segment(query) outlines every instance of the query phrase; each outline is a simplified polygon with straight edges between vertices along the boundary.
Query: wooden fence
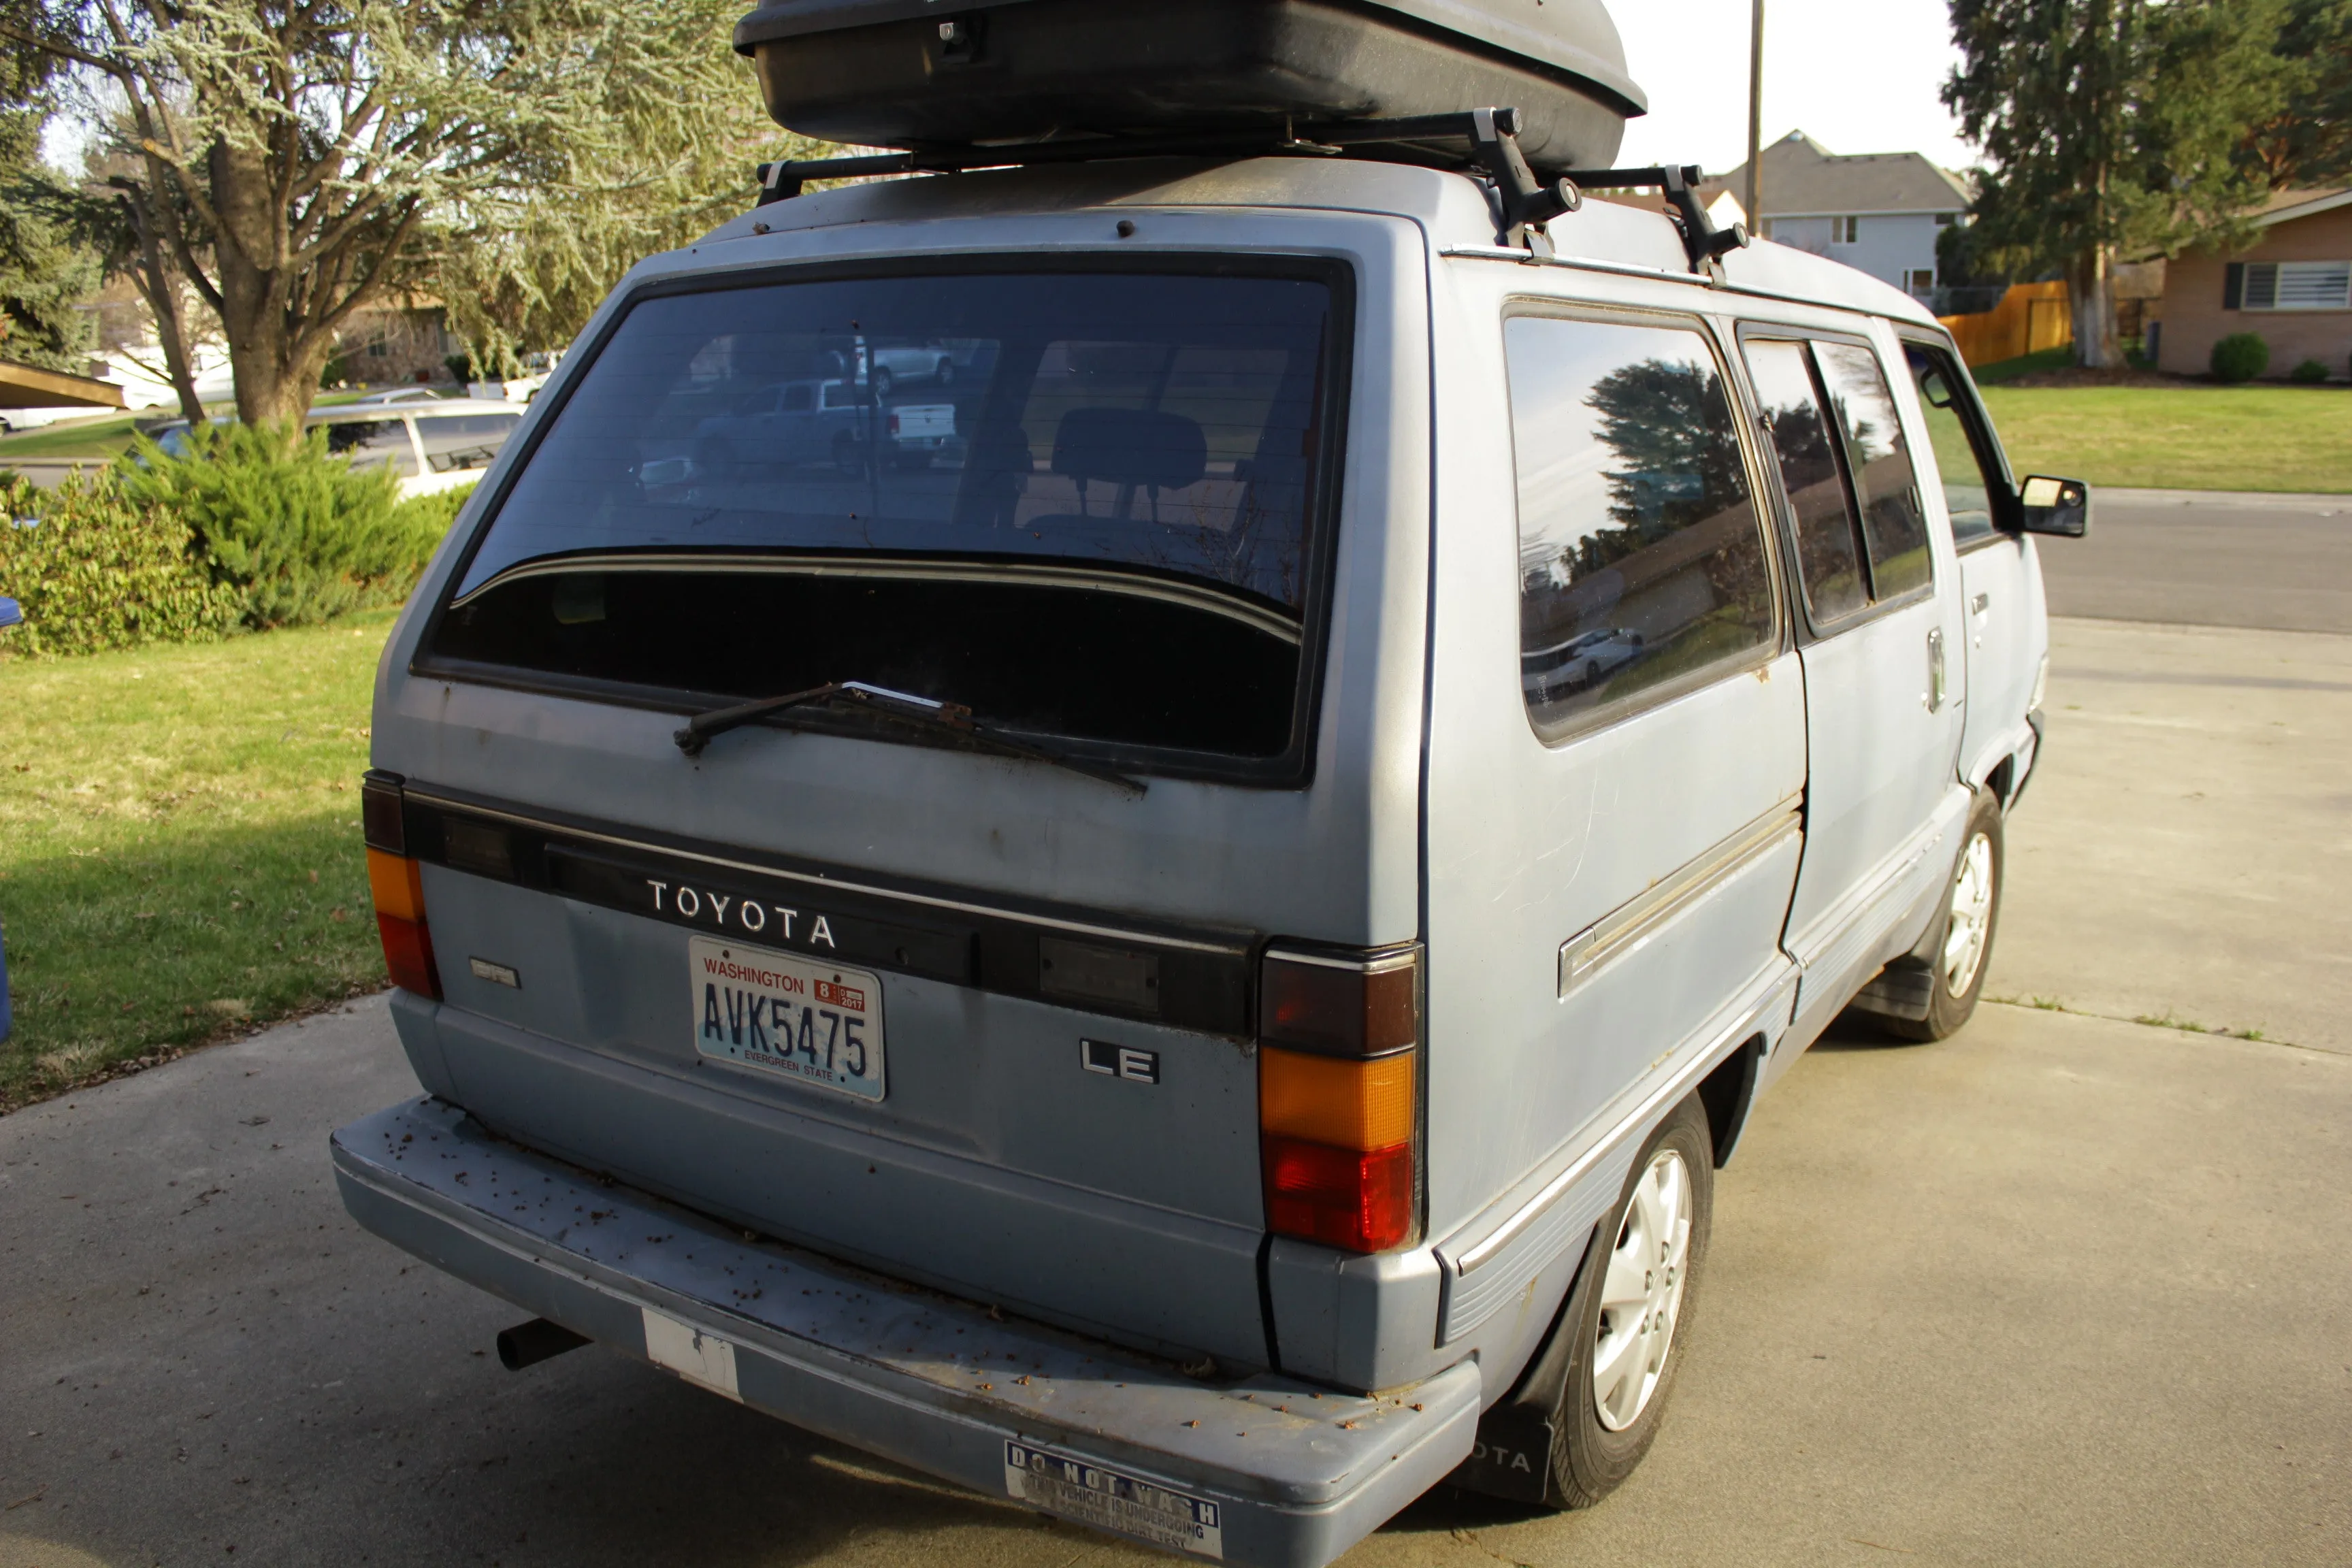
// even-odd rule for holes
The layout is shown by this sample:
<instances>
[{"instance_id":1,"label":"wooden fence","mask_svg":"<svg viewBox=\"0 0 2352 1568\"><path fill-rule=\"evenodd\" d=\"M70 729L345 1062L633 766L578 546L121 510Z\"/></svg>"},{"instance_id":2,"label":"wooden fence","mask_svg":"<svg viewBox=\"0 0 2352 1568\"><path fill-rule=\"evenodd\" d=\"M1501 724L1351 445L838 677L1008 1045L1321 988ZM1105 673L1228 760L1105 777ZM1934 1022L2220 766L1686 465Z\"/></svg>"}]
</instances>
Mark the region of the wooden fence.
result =
<instances>
[{"instance_id":1,"label":"wooden fence","mask_svg":"<svg viewBox=\"0 0 2352 1568\"><path fill-rule=\"evenodd\" d=\"M1990 311L1938 318L1951 332L1966 363L1971 367L1998 363L2073 343L2071 312L2064 280L2011 285Z\"/></svg>"}]
</instances>

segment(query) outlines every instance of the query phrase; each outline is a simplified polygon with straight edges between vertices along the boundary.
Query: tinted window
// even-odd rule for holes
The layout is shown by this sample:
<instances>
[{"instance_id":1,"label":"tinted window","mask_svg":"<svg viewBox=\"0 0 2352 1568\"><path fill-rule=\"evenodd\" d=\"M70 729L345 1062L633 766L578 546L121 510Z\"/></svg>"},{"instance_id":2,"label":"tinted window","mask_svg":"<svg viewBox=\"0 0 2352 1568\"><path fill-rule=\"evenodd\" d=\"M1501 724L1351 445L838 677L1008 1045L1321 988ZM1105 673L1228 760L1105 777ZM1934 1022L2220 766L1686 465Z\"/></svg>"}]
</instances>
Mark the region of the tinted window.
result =
<instances>
[{"instance_id":1,"label":"tinted window","mask_svg":"<svg viewBox=\"0 0 2352 1568\"><path fill-rule=\"evenodd\" d=\"M1312 483L1330 388L1331 288L1314 277L980 272L765 284L648 299L633 306L559 412L479 541L435 645L445 655L705 694L753 697L854 679L964 704L998 727L1108 742L1269 758L1292 746L1305 628ZM927 378L877 374L920 347L945 365ZM595 594L549 586L555 573L596 578Z\"/></svg>"},{"instance_id":2,"label":"tinted window","mask_svg":"<svg viewBox=\"0 0 2352 1568\"><path fill-rule=\"evenodd\" d=\"M1868 595L1855 530L1830 426L1802 343L1758 340L1746 345L1746 355L1766 431L1794 514L1800 575L1814 621L1827 624L1866 606Z\"/></svg>"},{"instance_id":3,"label":"tinted window","mask_svg":"<svg viewBox=\"0 0 2352 1568\"><path fill-rule=\"evenodd\" d=\"M415 416L415 426L427 467L436 473L486 468L520 422L520 414L488 413L445 416L420 414Z\"/></svg>"},{"instance_id":4,"label":"tinted window","mask_svg":"<svg viewBox=\"0 0 2352 1568\"><path fill-rule=\"evenodd\" d=\"M1813 347L1823 384L1844 432L1871 567L1872 596L1874 602L1898 598L1927 586L1931 579L1927 534L1916 481L1891 390L1873 350L1850 343L1817 342Z\"/></svg>"},{"instance_id":5,"label":"tinted window","mask_svg":"<svg viewBox=\"0 0 2352 1568\"><path fill-rule=\"evenodd\" d=\"M1919 393L1925 421L1956 543L1964 546L1996 531L1990 498L1999 479L1984 461L1975 440L1977 419L1948 353L1914 345L1906 345L1906 359Z\"/></svg>"},{"instance_id":6,"label":"tinted window","mask_svg":"<svg viewBox=\"0 0 2352 1568\"><path fill-rule=\"evenodd\" d=\"M395 417L381 420L336 422L326 426L330 452L349 454L353 468L387 468L403 478L415 476L417 469L415 453L404 421Z\"/></svg>"},{"instance_id":7,"label":"tinted window","mask_svg":"<svg viewBox=\"0 0 2352 1568\"><path fill-rule=\"evenodd\" d=\"M1522 689L1538 732L1557 736L1590 712L1669 680L1739 658L1772 638L1775 624L1769 576L1730 400L1707 341L1693 331L1522 317L1507 321L1506 334L1518 495Z\"/></svg>"}]
</instances>

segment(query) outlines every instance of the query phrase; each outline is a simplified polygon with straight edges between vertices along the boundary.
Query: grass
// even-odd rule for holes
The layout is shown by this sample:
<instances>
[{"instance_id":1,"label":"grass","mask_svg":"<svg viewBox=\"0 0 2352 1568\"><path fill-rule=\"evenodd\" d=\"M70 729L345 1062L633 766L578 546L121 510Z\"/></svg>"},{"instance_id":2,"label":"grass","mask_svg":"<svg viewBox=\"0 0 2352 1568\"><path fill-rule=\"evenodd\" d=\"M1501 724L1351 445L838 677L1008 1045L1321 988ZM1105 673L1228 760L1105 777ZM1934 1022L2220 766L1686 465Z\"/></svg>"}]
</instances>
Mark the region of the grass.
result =
<instances>
[{"instance_id":1,"label":"grass","mask_svg":"<svg viewBox=\"0 0 2352 1568\"><path fill-rule=\"evenodd\" d=\"M318 628L47 662L0 661L0 904L15 1014L13 1039L0 1046L0 1109L12 1108L254 1026L377 987L383 982L359 834L358 779L365 765L373 669L394 616L384 610Z\"/></svg>"},{"instance_id":2,"label":"grass","mask_svg":"<svg viewBox=\"0 0 2352 1568\"><path fill-rule=\"evenodd\" d=\"M2177 386L1985 388L1983 399L2012 463L2021 474L2051 474L2105 485L2189 489L2352 493L2352 388L2273 385L2220 386L2186 384Z\"/></svg>"},{"instance_id":3,"label":"grass","mask_svg":"<svg viewBox=\"0 0 2352 1568\"><path fill-rule=\"evenodd\" d=\"M0 468L18 460L54 460L77 458L109 459L130 448L136 420L165 416L162 411L143 411L139 415L58 425L0 437Z\"/></svg>"}]
</instances>

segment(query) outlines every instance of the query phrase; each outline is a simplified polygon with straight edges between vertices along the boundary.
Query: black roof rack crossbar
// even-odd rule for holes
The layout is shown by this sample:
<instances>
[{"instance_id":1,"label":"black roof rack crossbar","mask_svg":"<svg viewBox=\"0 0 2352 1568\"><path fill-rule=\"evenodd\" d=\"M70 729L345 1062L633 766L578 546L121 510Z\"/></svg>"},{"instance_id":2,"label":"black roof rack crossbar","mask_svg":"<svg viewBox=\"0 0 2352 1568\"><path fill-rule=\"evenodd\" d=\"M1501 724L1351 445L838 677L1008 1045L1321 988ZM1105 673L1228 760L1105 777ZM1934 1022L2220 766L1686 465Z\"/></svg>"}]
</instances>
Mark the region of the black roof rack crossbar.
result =
<instances>
[{"instance_id":1,"label":"black roof rack crossbar","mask_svg":"<svg viewBox=\"0 0 2352 1568\"><path fill-rule=\"evenodd\" d=\"M1717 232L1690 189L1704 177L1696 165L1570 172L1542 182L1534 175L1518 145L1519 116L1516 108L1489 108L1450 113L1387 119L1284 122L1281 126L1223 128L1151 136L1093 136L997 146L959 145L826 159L775 162L759 165L760 205L797 197L809 181L1174 156L1239 158L1265 155L1335 156L1353 147L1377 156L1383 147L1418 163L1432 161L1431 142L1460 142L1464 151L1453 166L1479 169L1492 182L1500 211L1500 240L1507 245L1525 243L1528 228L1580 208L1582 188L1659 188L1672 208L1694 271L1748 240L1742 226Z\"/></svg>"}]
</instances>

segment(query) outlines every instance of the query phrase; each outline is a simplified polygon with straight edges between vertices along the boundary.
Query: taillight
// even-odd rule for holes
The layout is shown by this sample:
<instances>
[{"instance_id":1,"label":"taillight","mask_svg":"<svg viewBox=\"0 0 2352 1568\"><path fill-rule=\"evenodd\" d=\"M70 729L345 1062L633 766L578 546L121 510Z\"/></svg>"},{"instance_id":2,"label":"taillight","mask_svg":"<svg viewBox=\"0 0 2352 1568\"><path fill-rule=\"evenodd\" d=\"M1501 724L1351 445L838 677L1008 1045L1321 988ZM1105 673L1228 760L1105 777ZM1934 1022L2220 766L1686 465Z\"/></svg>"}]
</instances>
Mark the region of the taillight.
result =
<instances>
[{"instance_id":1,"label":"taillight","mask_svg":"<svg viewBox=\"0 0 2352 1568\"><path fill-rule=\"evenodd\" d=\"M1261 970L1260 1116L1266 1219L1272 1232L1355 1252L1381 1252L1403 1245L1415 1230L1417 1205L1418 1056L1421 1005L1418 952L1407 951L1343 955L1279 952L1267 954Z\"/></svg>"},{"instance_id":2,"label":"taillight","mask_svg":"<svg viewBox=\"0 0 2352 1568\"><path fill-rule=\"evenodd\" d=\"M419 862L406 854L401 784L394 776L371 773L362 784L362 815L371 894L389 975L394 985L437 1001L442 994L425 912Z\"/></svg>"}]
</instances>

